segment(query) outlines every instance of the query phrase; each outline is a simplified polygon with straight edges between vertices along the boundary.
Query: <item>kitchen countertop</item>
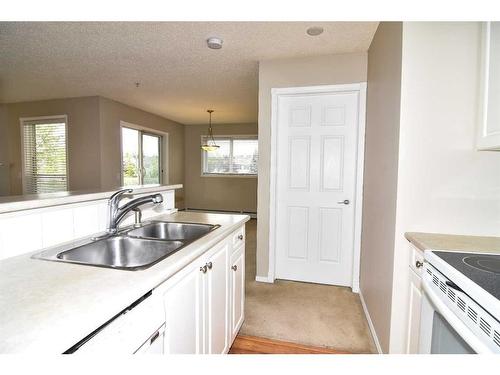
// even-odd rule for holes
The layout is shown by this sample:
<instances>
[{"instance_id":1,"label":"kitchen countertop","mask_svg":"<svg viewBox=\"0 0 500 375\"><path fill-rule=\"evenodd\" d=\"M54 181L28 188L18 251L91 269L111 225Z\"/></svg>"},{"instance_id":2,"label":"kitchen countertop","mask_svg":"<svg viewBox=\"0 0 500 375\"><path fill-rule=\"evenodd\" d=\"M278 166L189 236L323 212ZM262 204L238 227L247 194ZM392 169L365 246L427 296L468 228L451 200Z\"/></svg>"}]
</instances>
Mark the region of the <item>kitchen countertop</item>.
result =
<instances>
[{"instance_id":1,"label":"kitchen countertop","mask_svg":"<svg viewBox=\"0 0 500 375\"><path fill-rule=\"evenodd\" d=\"M476 253L493 253L500 254L500 237L473 236L432 233L412 232L407 232L405 235L406 239L419 249L423 251L428 250L437 250L460 251Z\"/></svg>"},{"instance_id":2,"label":"kitchen countertop","mask_svg":"<svg viewBox=\"0 0 500 375\"><path fill-rule=\"evenodd\" d=\"M108 199L116 190L109 191L96 190L92 191L69 191L50 193L34 194L0 197L0 214L10 212L30 209L47 207L88 201L102 199ZM133 189L135 194L143 194L171 190L180 189L184 186L181 183L174 185L149 185L124 187Z\"/></svg>"},{"instance_id":3,"label":"kitchen countertop","mask_svg":"<svg viewBox=\"0 0 500 375\"><path fill-rule=\"evenodd\" d=\"M248 215L235 215L179 212L169 215L161 215L151 219L158 220L218 224L222 226L158 263L147 269L138 271L121 270L33 259L30 257L41 250L0 261L0 353L62 353L149 291L162 283L250 219Z\"/></svg>"}]
</instances>

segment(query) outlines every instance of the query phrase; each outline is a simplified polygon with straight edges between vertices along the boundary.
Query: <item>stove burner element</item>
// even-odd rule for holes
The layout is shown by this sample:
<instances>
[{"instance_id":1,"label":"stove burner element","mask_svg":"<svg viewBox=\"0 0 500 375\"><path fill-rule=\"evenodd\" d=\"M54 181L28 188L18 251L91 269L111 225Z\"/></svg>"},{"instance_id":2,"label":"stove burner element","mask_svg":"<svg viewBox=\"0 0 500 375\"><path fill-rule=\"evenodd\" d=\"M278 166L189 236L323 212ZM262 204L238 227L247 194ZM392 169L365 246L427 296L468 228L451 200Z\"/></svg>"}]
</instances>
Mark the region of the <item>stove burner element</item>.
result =
<instances>
[{"instance_id":1,"label":"stove burner element","mask_svg":"<svg viewBox=\"0 0 500 375\"><path fill-rule=\"evenodd\" d=\"M466 264L470 266L480 270L497 274L500 274L500 258L494 256L480 255L475 256L468 256L463 258L462 261Z\"/></svg>"}]
</instances>

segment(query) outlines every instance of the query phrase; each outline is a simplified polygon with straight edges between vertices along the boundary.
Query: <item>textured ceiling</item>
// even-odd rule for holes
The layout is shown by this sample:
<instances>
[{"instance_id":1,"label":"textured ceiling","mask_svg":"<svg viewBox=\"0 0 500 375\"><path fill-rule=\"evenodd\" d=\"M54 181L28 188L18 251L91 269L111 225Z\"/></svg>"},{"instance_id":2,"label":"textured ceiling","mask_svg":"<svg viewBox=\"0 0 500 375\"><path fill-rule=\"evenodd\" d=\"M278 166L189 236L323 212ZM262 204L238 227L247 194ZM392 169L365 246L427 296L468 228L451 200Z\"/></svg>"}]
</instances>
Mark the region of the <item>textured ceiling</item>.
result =
<instances>
[{"instance_id":1,"label":"textured ceiling","mask_svg":"<svg viewBox=\"0 0 500 375\"><path fill-rule=\"evenodd\" d=\"M374 22L148 22L133 23L129 22L49 23L23 22L15 23L1 22L0 27L0 102L4 103L56 98L101 95L186 124L205 123L207 119L206 108L215 108L214 123L253 122L257 121L258 61L262 60L367 51L378 23ZM206 39L211 36L220 36L224 41L222 50L211 50L206 47ZM324 33L316 37L306 36L305 29L314 25L324 26ZM134 82L140 82L138 89Z\"/></svg>"}]
</instances>

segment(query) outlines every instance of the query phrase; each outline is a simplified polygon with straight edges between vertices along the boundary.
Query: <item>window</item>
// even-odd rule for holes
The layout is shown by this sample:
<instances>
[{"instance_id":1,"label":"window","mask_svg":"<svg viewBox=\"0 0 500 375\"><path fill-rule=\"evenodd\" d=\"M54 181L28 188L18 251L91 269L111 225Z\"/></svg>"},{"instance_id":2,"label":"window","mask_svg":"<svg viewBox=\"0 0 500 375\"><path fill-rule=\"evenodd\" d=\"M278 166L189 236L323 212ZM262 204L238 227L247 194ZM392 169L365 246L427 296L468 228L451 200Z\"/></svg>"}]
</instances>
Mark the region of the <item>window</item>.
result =
<instances>
[{"instance_id":1,"label":"window","mask_svg":"<svg viewBox=\"0 0 500 375\"><path fill-rule=\"evenodd\" d=\"M68 190L67 165L67 116L49 116L51 117L27 118L22 118L21 122L23 149L23 189L25 194L48 193Z\"/></svg>"},{"instance_id":2,"label":"window","mask_svg":"<svg viewBox=\"0 0 500 375\"><path fill-rule=\"evenodd\" d=\"M223 175L246 176L257 176L258 146L258 141L256 136L228 136L226 137L215 137L216 144L220 146L217 150L208 152L202 150L202 175L211 176ZM202 136L202 144L206 141Z\"/></svg>"},{"instance_id":3,"label":"window","mask_svg":"<svg viewBox=\"0 0 500 375\"><path fill-rule=\"evenodd\" d=\"M122 144L122 179L123 186L159 184L162 182L162 161L161 157L162 145L162 136L137 129L122 126L121 130Z\"/></svg>"}]
</instances>

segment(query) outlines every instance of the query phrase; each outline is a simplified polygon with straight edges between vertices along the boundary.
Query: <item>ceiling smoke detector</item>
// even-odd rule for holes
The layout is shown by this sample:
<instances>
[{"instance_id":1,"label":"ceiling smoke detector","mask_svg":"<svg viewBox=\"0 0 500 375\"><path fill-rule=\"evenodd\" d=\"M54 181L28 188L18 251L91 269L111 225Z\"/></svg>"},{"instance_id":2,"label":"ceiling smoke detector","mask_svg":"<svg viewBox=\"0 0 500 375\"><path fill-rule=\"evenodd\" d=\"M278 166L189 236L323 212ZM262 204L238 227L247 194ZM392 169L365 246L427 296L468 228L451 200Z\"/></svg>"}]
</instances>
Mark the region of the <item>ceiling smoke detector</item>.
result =
<instances>
[{"instance_id":1,"label":"ceiling smoke detector","mask_svg":"<svg viewBox=\"0 0 500 375\"><path fill-rule=\"evenodd\" d=\"M207 39L207 44L208 48L213 49L221 49L222 47L223 41L221 38L215 37L209 37L211 38Z\"/></svg>"},{"instance_id":2,"label":"ceiling smoke detector","mask_svg":"<svg viewBox=\"0 0 500 375\"><path fill-rule=\"evenodd\" d=\"M323 33L324 30L323 27L319 27L315 26L316 27L309 27L306 31L307 34L311 36L317 36Z\"/></svg>"}]
</instances>

